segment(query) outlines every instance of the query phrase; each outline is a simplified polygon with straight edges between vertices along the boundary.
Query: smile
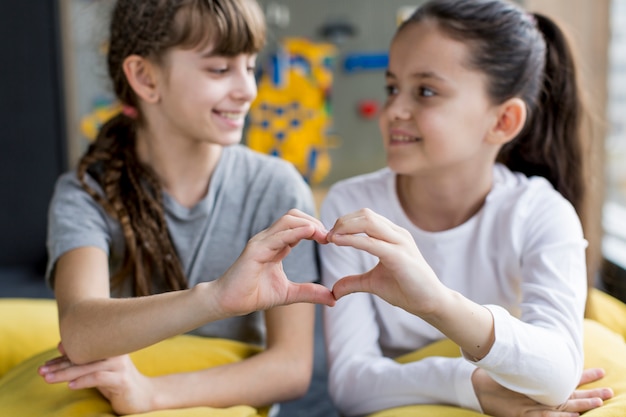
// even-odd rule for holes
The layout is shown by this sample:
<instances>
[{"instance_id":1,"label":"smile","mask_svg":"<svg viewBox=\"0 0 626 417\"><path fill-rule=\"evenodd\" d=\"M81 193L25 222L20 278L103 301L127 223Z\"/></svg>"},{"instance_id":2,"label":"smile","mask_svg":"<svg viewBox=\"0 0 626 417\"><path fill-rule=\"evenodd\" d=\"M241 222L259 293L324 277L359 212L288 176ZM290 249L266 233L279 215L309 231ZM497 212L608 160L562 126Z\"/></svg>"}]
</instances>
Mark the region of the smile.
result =
<instances>
[{"instance_id":1,"label":"smile","mask_svg":"<svg viewBox=\"0 0 626 417\"><path fill-rule=\"evenodd\" d=\"M224 112L216 111L216 113L220 116L224 118L232 121L236 121L240 120L244 117L244 113L238 112Z\"/></svg>"},{"instance_id":2,"label":"smile","mask_svg":"<svg viewBox=\"0 0 626 417\"><path fill-rule=\"evenodd\" d=\"M416 137L405 135L392 135L390 138L391 142L398 142L405 143L416 142L420 140Z\"/></svg>"}]
</instances>

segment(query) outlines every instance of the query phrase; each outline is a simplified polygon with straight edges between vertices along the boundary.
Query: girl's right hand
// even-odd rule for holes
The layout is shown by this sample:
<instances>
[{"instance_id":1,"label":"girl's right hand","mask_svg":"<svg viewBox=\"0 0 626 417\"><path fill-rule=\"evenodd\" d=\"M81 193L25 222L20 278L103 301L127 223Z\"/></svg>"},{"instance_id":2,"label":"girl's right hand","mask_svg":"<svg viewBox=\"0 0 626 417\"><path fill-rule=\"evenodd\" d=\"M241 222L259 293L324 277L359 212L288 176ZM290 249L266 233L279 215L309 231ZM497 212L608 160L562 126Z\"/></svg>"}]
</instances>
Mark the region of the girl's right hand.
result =
<instances>
[{"instance_id":1,"label":"girl's right hand","mask_svg":"<svg viewBox=\"0 0 626 417\"><path fill-rule=\"evenodd\" d=\"M319 220L296 209L292 209L267 229L252 237L237 260L216 283L218 291L214 292L216 301L227 315L241 315L282 305L304 302L325 304L331 306L336 302L330 290L320 284L310 283L294 283L287 278L283 270L282 261L296 244L304 239L316 241L321 244L327 244L327 231Z\"/></svg>"},{"instance_id":2,"label":"girl's right hand","mask_svg":"<svg viewBox=\"0 0 626 417\"><path fill-rule=\"evenodd\" d=\"M344 277L333 286L333 293L336 299L355 292L367 292L377 295L389 303L419 316L427 314L440 305L438 301L447 291L423 257L409 232L369 209L362 209L353 213L340 217L328 234L328 242L340 246L348 246L365 251L379 258L379 263L372 269L362 274Z\"/></svg>"},{"instance_id":3,"label":"girl's right hand","mask_svg":"<svg viewBox=\"0 0 626 417\"><path fill-rule=\"evenodd\" d=\"M603 401L613 397L613 391L609 388L601 388L581 390L576 390L565 403L557 407L553 407L541 404L522 394L507 389L495 382L483 369L479 368L472 374L472 382L478 399L485 414L496 417L516 417L520 416L529 417L563 417L578 416L582 413L601 406ZM583 371L579 386L599 380L605 376L604 370L597 368L591 368Z\"/></svg>"},{"instance_id":4,"label":"girl's right hand","mask_svg":"<svg viewBox=\"0 0 626 417\"><path fill-rule=\"evenodd\" d=\"M58 347L61 355L45 363L38 371L47 383L60 383L67 382L70 389L77 390L89 388L95 388L110 402L113 409L119 415L143 413L151 411L156 407L153 403L153 388L152 380L139 372L128 355L123 355L81 365L72 363L65 352L61 342Z\"/></svg>"}]
</instances>

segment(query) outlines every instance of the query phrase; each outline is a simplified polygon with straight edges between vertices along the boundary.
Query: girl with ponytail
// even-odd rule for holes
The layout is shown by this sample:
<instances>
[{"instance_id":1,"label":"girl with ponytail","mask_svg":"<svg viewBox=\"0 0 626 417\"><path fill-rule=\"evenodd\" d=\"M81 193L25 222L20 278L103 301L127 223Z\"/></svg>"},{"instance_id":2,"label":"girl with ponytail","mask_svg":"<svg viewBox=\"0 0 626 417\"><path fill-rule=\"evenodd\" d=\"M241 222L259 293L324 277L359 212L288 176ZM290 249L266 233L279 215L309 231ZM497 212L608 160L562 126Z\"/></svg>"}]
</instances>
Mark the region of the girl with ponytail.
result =
<instances>
[{"instance_id":1,"label":"girl with ponytail","mask_svg":"<svg viewBox=\"0 0 626 417\"><path fill-rule=\"evenodd\" d=\"M38 372L50 383L69 382L70 389L96 388L109 400L116 414L126 414L197 406L226 407L243 404L259 408L304 395L312 375L314 303L334 304L331 292L319 284L315 242L325 243L326 231L315 217L311 190L289 163L253 152L240 145L244 119L256 92L254 73L256 55L265 42L265 22L256 0L117 0L112 14L107 62L114 92L123 104L123 111L105 124L75 170L59 178L50 207L48 240L49 258L48 276L58 302L62 356L43 365ZM236 340L264 348L262 352L243 361L200 371L150 377L138 373L128 354L173 336L188 332L203 336Z\"/></svg>"},{"instance_id":2,"label":"girl with ponytail","mask_svg":"<svg viewBox=\"0 0 626 417\"><path fill-rule=\"evenodd\" d=\"M431 0L420 7L399 28L391 43L386 80L387 100L379 119L388 165L385 169L334 184L322 205L322 221L329 229L329 244L321 247L323 283L333 290L338 305L323 309L329 365L329 392L343 415L354 416L412 404L450 404L496 416L523 415L567 416L596 407L612 395L610 390L575 391L577 384L601 377L603 370L583 370L583 320L587 288L585 257L586 244L577 212L583 199L581 132L582 107L572 55L563 33L549 17L529 13L509 2L498 0ZM425 346L445 337L461 347L462 358L430 357L403 365L390 359Z\"/></svg>"}]
</instances>

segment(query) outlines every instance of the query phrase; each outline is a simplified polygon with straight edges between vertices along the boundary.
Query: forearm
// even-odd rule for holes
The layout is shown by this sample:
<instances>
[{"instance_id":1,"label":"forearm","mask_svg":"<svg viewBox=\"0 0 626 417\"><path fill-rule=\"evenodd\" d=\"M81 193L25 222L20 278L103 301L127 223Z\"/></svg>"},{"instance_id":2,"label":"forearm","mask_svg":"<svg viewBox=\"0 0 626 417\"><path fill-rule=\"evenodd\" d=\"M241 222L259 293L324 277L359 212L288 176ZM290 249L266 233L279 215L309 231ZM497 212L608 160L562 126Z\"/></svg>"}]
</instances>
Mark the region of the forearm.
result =
<instances>
[{"instance_id":1,"label":"forearm","mask_svg":"<svg viewBox=\"0 0 626 417\"><path fill-rule=\"evenodd\" d=\"M495 341L494 322L491 312L487 308L472 301L458 293L442 286L441 296L435 304L438 307L428 314L420 314L421 318L439 330L460 347L468 357L478 361L487 355Z\"/></svg>"},{"instance_id":2,"label":"forearm","mask_svg":"<svg viewBox=\"0 0 626 417\"><path fill-rule=\"evenodd\" d=\"M333 366L329 375L329 392L335 403L344 415L349 416L368 414L385 409L415 404L448 404L478 410L480 409L471 384L471 375L476 367L461 358L429 357L416 362L401 364L390 359L382 358L357 358L341 367Z\"/></svg>"},{"instance_id":3,"label":"forearm","mask_svg":"<svg viewBox=\"0 0 626 417\"><path fill-rule=\"evenodd\" d=\"M189 290L178 291L143 297L119 299L101 298L86 298L67 305L60 312L60 328L63 345L71 360L79 364L132 352L178 334L187 332L205 323L227 317L214 300L213 283L203 283Z\"/></svg>"},{"instance_id":4,"label":"forearm","mask_svg":"<svg viewBox=\"0 0 626 417\"><path fill-rule=\"evenodd\" d=\"M270 349L242 361L195 372L162 376L154 379L155 392L154 399L154 410L199 406L226 407L245 404L255 407L260 407L297 398L305 394L308 388L312 372L312 359L300 359L296 356Z\"/></svg>"},{"instance_id":5,"label":"forearm","mask_svg":"<svg viewBox=\"0 0 626 417\"><path fill-rule=\"evenodd\" d=\"M500 307L490 306L495 321L496 341L489 355L475 364L488 372L492 379L508 389L525 395L540 403L548 405L558 405L565 401L574 390L580 378L583 363L582 352L572 336L557 328L550 328L535 324L522 322Z\"/></svg>"}]
</instances>

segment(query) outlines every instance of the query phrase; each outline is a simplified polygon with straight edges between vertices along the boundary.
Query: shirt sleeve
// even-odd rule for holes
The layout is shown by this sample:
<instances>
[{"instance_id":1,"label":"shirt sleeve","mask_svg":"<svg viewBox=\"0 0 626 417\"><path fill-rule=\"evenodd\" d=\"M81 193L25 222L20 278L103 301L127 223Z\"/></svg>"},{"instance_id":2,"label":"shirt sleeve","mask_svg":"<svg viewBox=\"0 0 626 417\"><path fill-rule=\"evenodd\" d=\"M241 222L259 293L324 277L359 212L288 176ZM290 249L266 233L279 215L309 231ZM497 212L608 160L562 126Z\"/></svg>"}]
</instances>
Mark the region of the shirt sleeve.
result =
<instances>
[{"instance_id":1,"label":"shirt sleeve","mask_svg":"<svg viewBox=\"0 0 626 417\"><path fill-rule=\"evenodd\" d=\"M495 341L488 355L475 364L486 370L493 379L504 387L528 396L538 402L553 406L558 405L567 400L578 384L583 366L582 328L587 288L585 253L586 244L578 216L571 205L555 193L547 194L537 193L518 219L521 253L521 289L520 318L514 317L501 306L487 305L494 317Z\"/></svg>"},{"instance_id":2,"label":"shirt sleeve","mask_svg":"<svg viewBox=\"0 0 626 417\"><path fill-rule=\"evenodd\" d=\"M449 404L472 409L481 410L471 385L471 374L477 368L474 364L462 358L433 357L410 363L402 364L384 356L379 344L379 328L372 294L358 293L344 297L332 308L324 307L324 323L329 371L329 393L340 412L348 416L362 415L389 408L413 404ZM329 288L343 276L364 272L375 265L375 259L368 259L364 253L351 248L325 245L320 248L323 284ZM338 217L352 210L344 204L341 194L331 190L322 208L321 215L323 223L329 228Z\"/></svg>"},{"instance_id":3,"label":"shirt sleeve","mask_svg":"<svg viewBox=\"0 0 626 417\"><path fill-rule=\"evenodd\" d=\"M90 246L99 248L109 255L110 247L112 242L111 231L113 224L104 210L81 186L74 171L61 176L58 180L48 209L48 221L47 240L48 260L46 272L46 279L49 285L53 287L53 277L54 267L59 257L73 249ZM97 190L101 190L92 179L88 178L91 186Z\"/></svg>"}]
</instances>

